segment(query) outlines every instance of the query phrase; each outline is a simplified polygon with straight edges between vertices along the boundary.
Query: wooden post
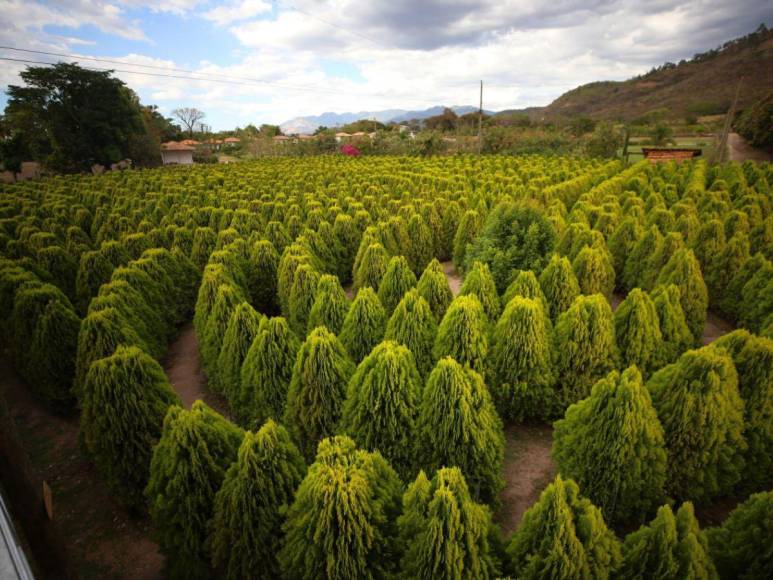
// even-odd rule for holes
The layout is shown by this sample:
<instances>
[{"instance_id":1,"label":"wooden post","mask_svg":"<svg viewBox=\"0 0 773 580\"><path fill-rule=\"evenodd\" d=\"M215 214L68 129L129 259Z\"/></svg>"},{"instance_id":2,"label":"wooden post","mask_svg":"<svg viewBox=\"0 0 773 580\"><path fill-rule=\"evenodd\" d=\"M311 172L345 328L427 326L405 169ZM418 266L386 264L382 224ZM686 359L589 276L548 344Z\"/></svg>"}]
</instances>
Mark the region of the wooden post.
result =
<instances>
[{"instance_id":1,"label":"wooden post","mask_svg":"<svg viewBox=\"0 0 773 580\"><path fill-rule=\"evenodd\" d=\"M724 126L718 149L714 157L719 163L723 162L726 153L728 136L737 105L741 85L743 78L741 77L738 81L733 101L730 109L726 115Z\"/></svg>"},{"instance_id":2,"label":"wooden post","mask_svg":"<svg viewBox=\"0 0 773 580\"><path fill-rule=\"evenodd\" d=\"M482 114L483 114L482 110L483 88L483 82L481 79L480 84L480 94L478 128L478 154L480 155L482 152Z\"/></svg>"}]
</instances>

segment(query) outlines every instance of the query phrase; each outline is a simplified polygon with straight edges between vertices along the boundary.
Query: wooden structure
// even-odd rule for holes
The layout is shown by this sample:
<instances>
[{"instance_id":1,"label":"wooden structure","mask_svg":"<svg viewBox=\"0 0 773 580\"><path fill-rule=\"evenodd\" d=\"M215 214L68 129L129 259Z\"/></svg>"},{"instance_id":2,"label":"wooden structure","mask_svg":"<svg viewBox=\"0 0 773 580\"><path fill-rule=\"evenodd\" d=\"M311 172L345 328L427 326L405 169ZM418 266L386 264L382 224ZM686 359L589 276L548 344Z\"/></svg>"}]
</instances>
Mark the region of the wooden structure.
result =
<instances>
[{"instance_id":1,"label":"wooden structure","mask_svg":"<svg viewBox=\"0 0 773 580\"><path fill-rule=\"evenodd\" d=\"M673 161L680 162L701 156L702 152L700 148L673 148L651 147L642 147L642 153L645 159L653 163Z\"/></svg>"},{"instance_id":2,"label":"wooden structure","mask_svg":"<svg viewBox=\"0 0 773 580\"><path fill-rule=\"evenodd\" d=\"M176 164L185 165L194 164L193 157L194 147L171 141L166 143L161 144L161 151L162 161L164 165Z\"/></svg>"}]
</instances>

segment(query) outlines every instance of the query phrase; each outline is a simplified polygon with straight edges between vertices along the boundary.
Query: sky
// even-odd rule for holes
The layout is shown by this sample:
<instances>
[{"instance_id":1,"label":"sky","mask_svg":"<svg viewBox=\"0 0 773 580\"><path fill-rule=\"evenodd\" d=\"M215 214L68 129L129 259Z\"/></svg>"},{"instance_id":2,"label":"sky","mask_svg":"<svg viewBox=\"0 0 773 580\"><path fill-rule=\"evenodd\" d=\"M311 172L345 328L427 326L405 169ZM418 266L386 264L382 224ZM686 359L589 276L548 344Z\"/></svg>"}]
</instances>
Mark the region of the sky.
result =
<instances>
[{"instance_id":1,"label":"sky","mask_svg":"<svg viewBox=\"0 0 773 580\"><path fill-rule=\"evenodd\" d=\"M206 112L206 122L216 131L249 124L280 123L299 116L388 109L420 110L436 105L477 105L480 79L484 81L484 108L498 110L543 105L578 85L599 80L624 80L668 61L677 61L753 31L761 22L773 26L773 0L551 0L272 0L229 0L223 3L203 0L0 0L0 57L45 62L68 61L96 68L110 68L148 104L156 104L167 116L177 107L196 107ZM17 73L30 63L0 60L0 108L6 105L5 87L22 82ZM55 53L62 56L19 51L14 49Z\"/></svg>"}]
</instances>

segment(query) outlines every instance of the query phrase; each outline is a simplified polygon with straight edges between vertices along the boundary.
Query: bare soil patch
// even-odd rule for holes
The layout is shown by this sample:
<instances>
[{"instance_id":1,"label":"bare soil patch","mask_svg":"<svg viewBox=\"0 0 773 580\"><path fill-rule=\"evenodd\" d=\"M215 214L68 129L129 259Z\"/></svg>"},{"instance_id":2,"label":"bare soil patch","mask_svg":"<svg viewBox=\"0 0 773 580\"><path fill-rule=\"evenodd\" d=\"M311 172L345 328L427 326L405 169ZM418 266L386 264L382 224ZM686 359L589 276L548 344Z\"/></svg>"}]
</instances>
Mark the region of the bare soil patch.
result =
<instances>
[{"instance_id":1,"label":"bare soil patch","mask_svg":"<svg viewBox=\"0 0 773 580\"><path fill-rule=\"evenodd\" d=\"M453 295L456 296L459 294L463 280L462 276L457 271L452 261L447 261L441 263L447 280Z\"/></svg>"},{"instance_id":2,"label":"bare soil patch","mask_svg":"<svg viewBox=\"0 0 773 580\"><path fill-rule=\"evenodd\" d=\"M497 515L497 519L505 536L509 536L518 527L525 512L539 497L541 493L554 477L557 470L551 458L552 438L553 429L551 425L510 425L505 430L506 442L504 468L505 487L500 495L501 507Z\"/></svg>"},{"instance_id":3,"label":"bare soil patch","mask_svg":"<svg viewBox=\"0 0 773 580\"><path fill-rule=\"evenodd\" d=\"M763 150L752 147L743 137L736 133L729 133L727 141L728 153L729 160L733 161L742 162L746 160L761 161L773 161L773 155Z\"/></svg>"},{"instance_id":4,"label":"bare soil patch","mask_svg":"<svg viewBox=\"0 0 773 580\"><path fill-rule=\"evenodd\" d=\"M708 345L722 336L735 330L732 324L711 311L707 312L707 318L703 333L702 340L703 345Z\"/></svg>"}]
</instances>

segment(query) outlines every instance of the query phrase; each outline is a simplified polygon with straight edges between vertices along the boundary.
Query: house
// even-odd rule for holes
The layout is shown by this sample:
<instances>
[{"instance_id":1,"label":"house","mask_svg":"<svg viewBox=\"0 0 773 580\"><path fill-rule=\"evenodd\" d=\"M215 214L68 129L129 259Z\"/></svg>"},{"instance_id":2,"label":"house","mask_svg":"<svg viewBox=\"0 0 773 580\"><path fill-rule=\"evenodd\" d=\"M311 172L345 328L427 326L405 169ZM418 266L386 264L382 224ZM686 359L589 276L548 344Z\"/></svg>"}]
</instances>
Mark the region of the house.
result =
<instances>
[{"instance_id":1,"label":"house","mask_svg":"<svg viewBox=\"0 0 773 580\"><path fill-rule=\"evenodd\" d=\"M228 137L223 140L223 144L230 145L235 145L240 143L242 141L238 138L234 137Z\"/></svg>"},{"instance_id":2,"label":"house","mask_svg":"<svg viewBox=\"0 0 773 580\"><path fill-rule=\"evenodd\" d=\"M194 164L193 157L194 147L178 142L170 141L161 145L161 149L162 163L165 165L176 164L183 165Z\"/></svg>"},{"instance_id":3,"label":"house","mask_svg":"<svg viewBox=\"0 0 773 580\"><path fill-rule=\"evenodd\" d=\"M193 147L199 146L201 144L200 142L193 139L186 139L182 141L180 141L181 144Z\"/></svg>"},{"instance_id":4,"label":"house","mask_svg":"<svg viewBox=\"0 0 773 580\"><path fill-rule=\"evenodd\" d=\"M276 143L280 143L284 144L290 142L291 138L287 136L283 135L277 135L272 138L272 140Z\"/></svg>"},{"instance_id":5,"label":"house","mask_svg":"<svg viewBox=\"0 0 773 580\"><path fill-rule=\"evenodd\" d=\"M353 136L348 133L344 132L339 132L335 134L335 139L338 143L339 142L348 140Z\"/></svg>"},{"instance_id":6,"label":"house","mask_svg":"<svg viewBox=\"0 0 773 580\"><path fill-rule=\"evenodd\" d=\"M672 161L680 162L701 156L702 150L699 148L673 148L651 147L642 147L642 153L645 159L653 163Z\"/></svg>"}]
</instances>

